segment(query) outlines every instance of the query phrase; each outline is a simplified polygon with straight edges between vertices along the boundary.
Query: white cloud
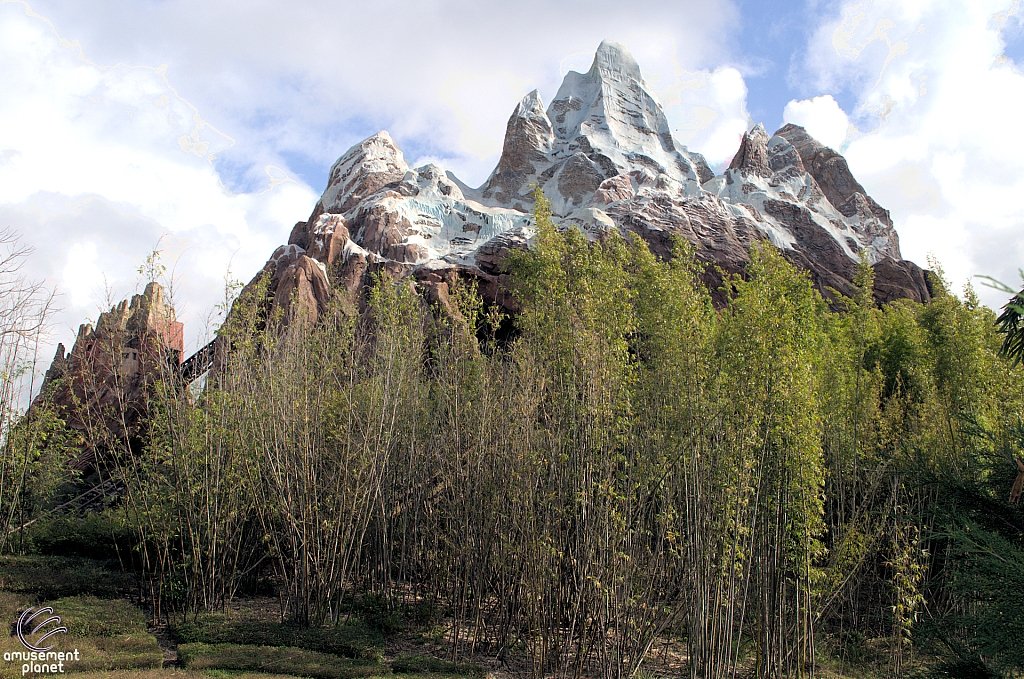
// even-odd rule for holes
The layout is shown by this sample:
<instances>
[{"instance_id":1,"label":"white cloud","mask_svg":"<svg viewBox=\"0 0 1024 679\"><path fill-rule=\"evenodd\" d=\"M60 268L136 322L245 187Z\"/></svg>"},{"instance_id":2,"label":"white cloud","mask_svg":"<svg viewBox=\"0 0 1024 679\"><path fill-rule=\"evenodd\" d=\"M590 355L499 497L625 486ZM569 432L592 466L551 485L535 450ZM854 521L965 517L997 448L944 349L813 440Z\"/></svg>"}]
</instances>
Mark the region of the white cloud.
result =
<instances>
[{"instance_id":1,"label":"white cloud","mask_svg":"<svg viewBox=\"0 0 1024 679\"><path fill-rule=\"evenodd\" d=\"M340 3L333 0L253 5L243 0L138 3L125 0L100 0L84 5L53 0L34 0L32 7L74 33L96 63L169 63L167 74L209 120L232 135L237 144L222 157L244 166L285 165L297 154L326 171L346 148L380 129L388 129L408 157L441 156L469 184L481 183L496 162L506 121L520 98L535 87L550 101L567 66L587 67L600 40L609 38L630 46L652 75L655 62L676 60L690 70L721 61L725 34L737 26L738 16L731 0L652 0L641 13L621 2L572 0L558 3L445 0L427 3ZM580 64L563 61L566 54L586 55Z\"/></svg>"},{"instance_id":2,"label":"white cloud","mask_svg":"<svg viewBox=\"0 0 1024 679\"><path fill-rule=\"evenodd\" d=\"M259 191L234 195L225 189L210 156L230 147L232 140L205 123L194 107L172 90L161 68L101 67L82 59L74 46L62 45L47 22L25 15L22 4L0 4L0 110L0 224L21 234L22 242L36 250L26 263L29 276L46 280L62 293L52 344L72 341L78 324L98 314L108 286L116 301L135 291L141 280L135 269L159 240L169 266L176 265L179 316L187 323L186 342L198 342L204 315L218 300L229 261L243 278L253 275L293 223L309 212L317 195L309 188L285 177L280 170L269 170Z\"/></svg>"},{"instance_id":3,"label":"white cloud","mask_svg":"<svg viewBox=\"0 0 1024 679\"><path fill-rule=\"evenodd\" d=\"M740 72L733 67L722 67L712 71L676 71L673 83L657 92L663 103L676 137L690 148L704 154L711 165L718 166L728 162L737 151L743 134L750 126L746 104L747 88Z\"/></svg>"},{"instance_id":4,"label":"white cloud","mask_svg":"<svg viewBox=\"0 0 1024 679\"><path fill-rule=\"evenodd\" d=\"M849 89L857 96L858 108L849 114L860 131L852 135L845 154L855 175L876 200L891 210L905 257L924 265L928 253L936 254L956 290L974 274L992 275L1018 285L1017 270L1024 262L1024 207L1016 197L1024 194L1024 157L1016 140L1024 98L1024 76L1019 65L1004 57L1000 27L1020 3L1007 0L924 0L916 3L888 2L844 4L840 15L817 30L807 56L805 71L821 90ZM1005 295L979 287L983 301L995 308L1005 303Z\"/></svg>"},{"instance_id":5,"label":"white cloud","mask_svg":"<svg viewBox=\"0 0 1024 679\"><path fill-rule=\"evenodd\" d=\"M90 241L73 243L68 250L65 264L61 272L61 282L63 289L67 290L73 306L81 308L94 301L95 292L100 289L104 282L103 273L97 265L97 249L96 244Z\"/></svg>"},{"instance_id":6,"label":"white cloud","mask_svg":"<svg viewBox=\"0 0 1024 679\"><path fill-rule=\"evenodd\" d=\"M846 114L831 95L824 95L804 100L792 100L784 107L783 118L785 123L792 123L804 127L811 136L832 149L842 151L848 132L849 120Z\"/></svg>"}]
</instances>

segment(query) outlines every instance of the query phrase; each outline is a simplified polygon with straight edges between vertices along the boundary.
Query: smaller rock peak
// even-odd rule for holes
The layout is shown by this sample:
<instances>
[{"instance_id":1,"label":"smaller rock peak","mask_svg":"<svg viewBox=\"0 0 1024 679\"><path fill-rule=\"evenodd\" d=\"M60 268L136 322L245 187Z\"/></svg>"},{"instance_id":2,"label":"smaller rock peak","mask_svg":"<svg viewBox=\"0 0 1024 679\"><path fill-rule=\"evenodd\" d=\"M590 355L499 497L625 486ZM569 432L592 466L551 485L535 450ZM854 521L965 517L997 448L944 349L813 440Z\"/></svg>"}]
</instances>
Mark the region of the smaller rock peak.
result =
<instances>
[{"instance_id":1,"label":"smaller rock peak","mask_svg":"<svg viewBox=\"0 0 1024 679\"><path fill-rule=\"evenodd\" d=\"M739 149L729 165L728 170L738 170L743 174L751 174L766 177L772 175L768 159L768 146L769 138L765 129L759 122L754 128L744 134Z\"/></svg>"},{"instance_id":2,"label":"smaller rock peak","mask_svg":"<svg viewBox=\"0 0 1024 679\"><path fill-rule=\"evenodd\" d=\"M877 204L867 193L863 186L855 179L844 157L836 151L826 146L814 138L802 127L788 123L777 131L776 135L785 139L794 147L807 171L815 180L830 203L846 217L857 217L862 224L877 221L879 233L886 232L887 244L877 249L880 254L898 261L902 259L889 212Z\"/></svg>"},{"instance_id":3,"label":"smaller rock peak","mask_svg":"<svg viewBox=\"0 0 1024 679\"><path fill-rule=\"evenodd\" d=\"M554 138L552 123L544 109L539 93L536 89L523 97L508 120L502 153L497 166L491 176L481 188L485 199L493 198L500 204L510 204L523 198L523 194L532 178L549 164L548 155L551 151Z\"/></svg>"},{"instance_id":4,"label":"smaller rock peak","mask_svg":"<svg viewBox=\"0 0 1024 679\"><path fill-rule=\"evenodd\" d=\"M438 178L446 176L445 170L435 163L429 162L414 170L419 177L420 178L428 180L437 180Z\"/></svg>"},{"instance_id":5,"label":"smaller rock peak","mask_svg":"<svg viewBox=\"0 0 1024 679\"><path fill-rule=\"evenodd\" d=\"M538 89L534 89L522 98L517 110L521 114L529 112L535 112L544 113L544 108Z\"/></svg>"},{"instance_id":6,"label":"smaller rock peak","mask_svg":"<svg viewBox=\"0 0 1024 679\"><path fill-rule=\"evenodd\" d=\"M340 176L348 172L354 167L379 161L396 166L406 166L402 152L387 131L381 131L354 145L337 160L332 168L332 176L330 181L335 181Z\"/></svg>"},{"instance_id":7,"label":"smaller rock peak","mask_svg":"<svg viewBox=\"0 0 1024 679\"><path fill-rule=\"evenodd\" d=\"M544 108L539 92L535 89L523 97L517 105L509 120L507 133L515 127L528 121L534 125L546 130L546 134L550 136L551 123Z\"/></svg>"},{"instance_id":8,"label":"smaller rock peak","mask_svg":"<svg viewBox=\"0 0 1024 679\"><path fill-rule=\"evenodd\" d=\"M781 136L788 139L791 137L795 138L801 136L808 136L806 130L802 126L791 123L786 123L785 125L775 132L775 136Z\"/></svg>"},{"instance_id":9,"label":"smaller rock peak","mask_svg":"<svg viewBox=\"0 0 1024 679\"><path fill-rule=\"evenodd\" d=\"M369 161L381 160L398 164L405 164L403 154L391 136L385 129L375 134L354 145L335 162L335 169L350 166L354 163L365 163Z\"/></svg>"},{"instance_id":10,"label":"smaller rock peak","mask_svg":"<svg viewBox=\"0 0 1024 679\"><path fill-rule=\"evenodd\" d=\"M401 151L387 131L381 131L353 146L335 162L331 170L327 186L318 205L319 210L334 213L343 213L364 198L390 182L400 180L409 168ZM316 209L309 221L314 221L319 214Z\"/></svg>"},{"instance_id":11,"label":"smaller rock peak","mask_svg":"<svg viewBox=\"0 0 1024 679\"><path fill-rule=\"evenodd\" d=\"M402 158L402 152L391 136L385 129L368 138L358 146L365 151L368 157L384 156Z\"/></svg>"}]
</instances>

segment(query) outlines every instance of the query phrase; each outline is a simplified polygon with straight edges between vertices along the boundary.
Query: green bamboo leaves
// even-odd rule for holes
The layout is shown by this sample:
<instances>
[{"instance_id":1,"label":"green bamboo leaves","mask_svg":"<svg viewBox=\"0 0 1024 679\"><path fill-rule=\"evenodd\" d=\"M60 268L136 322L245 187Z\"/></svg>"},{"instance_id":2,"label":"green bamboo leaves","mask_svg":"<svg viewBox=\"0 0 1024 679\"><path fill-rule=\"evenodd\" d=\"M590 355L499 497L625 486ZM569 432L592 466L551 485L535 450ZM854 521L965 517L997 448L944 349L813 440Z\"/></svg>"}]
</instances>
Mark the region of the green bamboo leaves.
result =
<instances>
[{"instance_id":1,"label":"green bamboo leaves","mask_svg":"<svg viewBox=\"0 0 1024 679\"><path fill-rule=\"evenodd\" d=\"M337 624L359 614L392 629L400 611L433 611L444 618L443 636L453 660L474 652L527 659L535 676L633 676L649 661L656 642L670 637L685 640L691 677L810 676L834 633L849 623L890 640L894 674L906 666L927 601L944 582L936 560L937 478L997 484L996 465L1023 399L1008 362L1001 359L990 313L941 291L930 305L874 306L871 266L861 261L855 298L827 306L808 278L767 243L753 248L744 276L725 276L726 306L716 310L700 278L706 264L680 242L663 261L641 240L558 227L540 190L536 191L532 248L510 254L506 271L521 312L513 318L486 307L468 281L449 280L445 305L431 308L410 282L379 271L357 307L340 300L313 325L281 325L263 316L265 291L254 285L235 303L216 377L196 401L169 387L160 396L146 454L135 461L140 533L154 551L151 578L188 610L220 606L257 576L272 578L287 615L304 624Z\"/></svg>"}]
</instances>

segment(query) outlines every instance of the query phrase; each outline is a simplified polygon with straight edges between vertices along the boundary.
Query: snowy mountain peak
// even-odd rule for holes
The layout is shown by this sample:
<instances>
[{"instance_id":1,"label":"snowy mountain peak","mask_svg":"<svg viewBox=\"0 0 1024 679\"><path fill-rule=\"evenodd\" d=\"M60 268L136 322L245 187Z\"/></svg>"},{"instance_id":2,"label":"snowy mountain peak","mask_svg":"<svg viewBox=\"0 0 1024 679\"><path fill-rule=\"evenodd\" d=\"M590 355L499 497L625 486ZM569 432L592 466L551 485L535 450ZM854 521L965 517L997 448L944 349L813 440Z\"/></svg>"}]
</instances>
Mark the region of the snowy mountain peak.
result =
<instances>
[{"instance_id":1,"label":"snowy mountain peak","mask_svg":"<svg viewBox=\"0 0 1024 679\"><path fill-rule=\"evenodd\" d=\"M534 89L522 98L513 114L522 117L535 117L540 116L546 119L547 118L538 89Z\"/></svg>"},{"instance_id":2,"label":"snowy mountain peak","mask_svg":"<svg viewBox=\"0 0 1024 679\"><path fill-rule=\"evenodd\" d=\"M388 183L402 178L409 168L400 150L387 131L381 131L349 149L331 168L327 188L321 198L320 204L326 213L344 213L366 196Z\"/></svg>"},{"instance_id":3,"label":"snowy mountain peak","mask_svg":"<svg viewBox=\"0 0 1024 679\"><path fill-rule=\"evenodd\" d=\"M598 49L588 73L568 72L545 114L540 111L540 95L533 91L520 102L509 121L502 156L494 173L479 190L480 201L488 205L526 209L531 204L529 185L538 183L552 202L556 214L567 215L583 207L589 197L607 180L620 175L635 176L640 183L659 176L680 186L689 182L701 183L714 176L703 157L676 146L666 116L656 98L646 87L638 64L624 46L605 40Z\"/></svg>"},{"instance_id":4,"label":"snowy mountain peak","mask_svg":"<svg viewBox=\"0 0 1024 679\"><path fill-rule=\"evenodd\" d=\"M630 52L625 46L612 40L605 39L597 46L597 50L594 54L594 66L604 69L621 72L629 71L635 80L641 80L640 73L640 65Z\"/></svg>"},{"instance_id":5,"label":"snowy mountain peak","mask_svg":"<svg viewBox=\"0 0 1024 679\"><path fill-rule=\"evenodd\" d=\"M545 111L538 90L533 90L519 102L508 121L501 157L492 175L481 188L488 198L493 198L490 202L501 205L518 205L522 210L524 203L529 204L533 201L525 196L529 193L529 184L536 179L539 170L549 166L554 140L552 125Z\"/></svg>"},{"instance_id":6,"label":"snowy mountain peak","mask_svg":"<svg viewBox=\"0 0 1024 679\"><path fill-rule=\"evenodd\" d=\"M625 48L616 43L604 41L599 48L591 68L586 74L568 72L548 110L548 116L554 124L556 136L571 143L582 135L615 155L638 153L655 156L672 153L675 149L667 119L659 103L647 89L637 63Z\"/></svg>"},{"instance_id":7,"label":"snowy mountain peak","mask_svg":"<svg viewBox=\"0 0 1024 679\"><path fill-rule=\"evenodd\" d=\"M695 246L699 260L710 264L705 277L714 289L721 281L711 263L730 273L744 271L754 241L769 241L781 249L790 261L809 270L822 292L851 294L858 259L864 254L876 270L876 295L881 302L902 297L924 301L931 296L921 268L903 260L889 214L866 194L841 155L814 140L804 129L790 124L770 136L760 123L744 134L727 171L716 177L702 156L674 142L664 110L645 84L638 64L621 44L604 41L587 73L569 72L546 110L536 89L522 97L509 117L500 160L487 181L475 190L434 164L411 169L391 136L383 131L350 148L332 167L326 190L307 221L295 224L288 245L264 267L274 283L275 304L297 291L307 315L314 317L332 288L353 296L374 269L385 267L393 276L412 276L431 302L445 304L447 285L462 275L478 280L483 298L514 310L515 304L504 290L502 262L509 248L526 248L534 234L532 186L539 186L551 202L554 222L562 227L575 226L595 240L615 229L644 239L658 256L669 257L680 237Z\"/></svg>"},{"instance_id":8,"label":"snowy mountain peak","mask_svg":"<svg viewBox=\"0 0 1024 679\"><path fill-rule=\"evenodd\" d=\"M639 65L629 51L619 43L607 40L603 40L597 49L591 71L598 70L605 79L620 80L630 79L639 82L643 82Z\"/></svg>"}]
</instances>

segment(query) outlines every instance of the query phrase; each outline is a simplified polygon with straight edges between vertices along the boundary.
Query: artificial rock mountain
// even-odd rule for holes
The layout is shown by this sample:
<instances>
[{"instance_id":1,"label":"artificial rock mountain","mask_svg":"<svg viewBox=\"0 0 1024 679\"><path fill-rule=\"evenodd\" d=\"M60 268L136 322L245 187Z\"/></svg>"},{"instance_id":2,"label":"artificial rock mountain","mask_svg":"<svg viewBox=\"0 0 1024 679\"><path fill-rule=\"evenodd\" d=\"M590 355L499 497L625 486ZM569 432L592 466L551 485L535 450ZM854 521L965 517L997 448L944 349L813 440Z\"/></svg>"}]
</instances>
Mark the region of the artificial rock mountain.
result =
<instances>
[{"instance_id":1,"label":"artificial rock mountain","mask_svg":"<svg viewBox=\"0 0 1024 679\"><path fill-rule=\"evenodd\" d=\"M743 271L752 241L767 240L782 250L790 261L808 270L821 291L831 297L830 288L850 295L858 258L864 253L875 270L875 298L881 303L903 298L924 302L931 298L923 269L903 259L889 213L864 192L841 155L817 142L800 126L786 125L770 137L760 124L745 134L728 170L716 177L703 157L674 141L663 109L645 85L638 64L621 45L603 41L587 74L569 72L546 111L536 90L523 97L510 117L498 166L482 186L474 190L434 164L411 169L387 132L381 132L352 147L332 166L327 187L307 221L296 223L287 242L266 263L274 302L313 321L334 291L355 294L370 269L385 268L395 276L411 276L431 301L445 302L447 284L460 275L478 280L484 298L514 310L516 304L504 294L500 260L509 247L527 247L532 235L530 185L538 183L551 203L557 224L577 227L594 239L613 229L642 236L656 253L667 257L674 235L682 236L696 247L697 258L732 272ZM708 267L706 282L715 284L714 270Z\"/></svg>"},{"instance_id":2,"label":"artificial rock mountain","mask_svg":"<svg viewBox=\"0 0 1024 679\"><path fill-rule=\"evenodd\" d=\"M72 469L85 470L93 468L98 452L109 447L109 441L133 438L148 415L148 400L150 389L155 382L178 370L183 352L183 324L177 320L175 311L162 287L151 281L142 294L120 302L98 316L95 327L90 324L81 324L72 350L68 353L60 343L32 407L45 400L54 407L79 441L78 454L71 462Z\"/></svg>"},{"instance_id":3,"label":"artificial rock mountain","mask_svg":"<svg viewBox=\"0 0 1024 679\"><path fill-rule=\"evenodd\" d=\"M501 260L510 248L527 248L533 234L531 185L539 184L551 202L556 222L563 227L576 226L594 240L614 230L641 236L656 254L668 257L676 235L695 245L697 258L708 264L704 280L716 289L715 263L728 272L743 272L753 241L770 240L792 262L808 270L823 294L851 294L858 259L863 253L875 270L875 297L880 303L902 298L923 302L931 298L923 269L901 258L897 236L888 213L866 194L841 155L817 142L798 126L786 125L770 137L760 124L745 134L729 168L717 177L700 154L690 152L674 140L661 106L646 88L636 61L618 44L603 41L587 74L569 72L546 111L536 90L522 99L510 117L499 163L484 185L474 190L433 164L411 169L387 132L381 132L352 147L332 166L327 186L308 220L295 224L286 244L278 248L247 290L266 276L270 306L280 308L291 320L315 321L334 295L355 299L373 270L412 280L429 301L447 307L448 287L458 276L476 280L484 300L516 311L516 302L507 294ZM95 329L84 325L70 355L61 346L45 381L56 384L55 402L63 407L81 400L84 376L96 372L99 399L119 397L145 418L145 399L141 389L155 369L163 367L166 348L180 360L181 329L155 284L144 294L105 313ZM211 366L217 351L213 342L179 367L188 382Z\"/></svg>"}]
</instances>

